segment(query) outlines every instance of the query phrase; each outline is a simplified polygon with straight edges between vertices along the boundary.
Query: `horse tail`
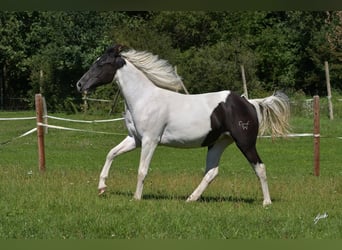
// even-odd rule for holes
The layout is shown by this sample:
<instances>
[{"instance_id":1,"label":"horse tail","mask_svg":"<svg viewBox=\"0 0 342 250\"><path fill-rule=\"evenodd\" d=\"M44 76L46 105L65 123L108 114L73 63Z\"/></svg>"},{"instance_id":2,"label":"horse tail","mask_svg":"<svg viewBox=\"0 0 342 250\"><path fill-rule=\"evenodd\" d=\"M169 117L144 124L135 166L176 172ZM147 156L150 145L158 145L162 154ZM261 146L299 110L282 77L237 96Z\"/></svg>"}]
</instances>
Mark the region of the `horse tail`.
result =
<instances>
[{"instance_id":1,"label":"horse tail","mask_svg":"<svg viewBox=\"0 0 342 250\"><path fill-rule=\"evenodd\" d=\"M289 132L289 123L290 109L289 98L283 93L278 91L271 96L261 99L252 99L248 101L253 104L256 109L259 122L259 134L263 135L269 131L272 137L281 136L286 136Z\"/></svg>"}]
</instances>

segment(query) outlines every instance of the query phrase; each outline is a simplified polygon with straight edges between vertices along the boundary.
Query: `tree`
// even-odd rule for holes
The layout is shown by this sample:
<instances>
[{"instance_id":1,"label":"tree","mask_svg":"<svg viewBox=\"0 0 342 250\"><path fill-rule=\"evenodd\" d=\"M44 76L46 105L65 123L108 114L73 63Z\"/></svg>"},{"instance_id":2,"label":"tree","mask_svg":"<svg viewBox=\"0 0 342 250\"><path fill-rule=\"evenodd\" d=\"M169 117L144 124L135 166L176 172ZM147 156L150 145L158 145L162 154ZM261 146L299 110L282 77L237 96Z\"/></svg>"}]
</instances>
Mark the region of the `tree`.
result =
<instances>
[{"instance_id":1,"label":"tree","mask_svg":"<svg viewBox=\"0 0 342 250\"><path fill-rule=\"evenodd\" d=\"M30 75L31 93L42 92L46 96L48 106L51 110L62 109L68 104L68 97L73 97L78 96L80 101L80 96L76 91L75 84L92 62L101 54L104 49L112 44L111 34L110 34L113 23L118 21L122 17L122 13L108 12L49 12L40 12L40 17L32 24L30 35L27 40L28 44L36 45L36 49L26 61L29 66L31 71Z\"/></svg>"},{"instance_id":2,"label":"tree","mask_svg":"<svg viewBox=\"0 0 342 250\"><path fill-rule=\"evenodd\" d=\"M10 105L8 99L16 97L28 98L33 106L33 97L35 92L42 92L47 98L49 110L66 110L71 99L81 103L81 95L76 92L75 84L92 63L106 48L114 43L120 43L137 50L146 50L158 55L177 67L178 72L183 78L185 84L192 93L200 93L225 89L231 89L242 93L242 84L240 67L243 63L247 77L247 83L253 98L278 89L283 89L290 93L301 90L308 94L325 93L323 64L325 60L329 60L332 87L342 90L340 83L342 76L341 55L342 13L337 11L324 12L294 11L202 11L198 12L184 11L137 12L51 11L23 11L19 12L0 12L0 108ZM94 94L98 97L107 99L112 97L118 88L114 85L104 86Z\"/></svg>"},{"instance_id":3,"label":"tree","mask_svg":"<svg viewBox=\"0 0 342 250\"><path fill-rule=\"evenodd\" d=\"M22 94L27 90L24 83L26 76L25 74L26 70L26 65L22 62L25 57L25 44L23 31L25 26L21 20L21 13L4 12L0 12L0 108L3 108L11 102L10 97L14 97L17 93Z\"/></svg>"}]
</instances>

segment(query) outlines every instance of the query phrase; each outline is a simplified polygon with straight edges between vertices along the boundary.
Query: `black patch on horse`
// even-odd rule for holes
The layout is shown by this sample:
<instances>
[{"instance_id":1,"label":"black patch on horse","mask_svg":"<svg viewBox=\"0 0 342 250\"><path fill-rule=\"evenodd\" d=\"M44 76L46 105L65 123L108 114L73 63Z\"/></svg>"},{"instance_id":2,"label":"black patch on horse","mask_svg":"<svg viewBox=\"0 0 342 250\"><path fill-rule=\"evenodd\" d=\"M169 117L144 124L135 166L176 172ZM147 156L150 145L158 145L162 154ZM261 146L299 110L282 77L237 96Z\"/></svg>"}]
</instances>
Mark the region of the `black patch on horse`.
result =
<instances>
[{"instance_id":1,"label":"black patch on horse","mask_svg":"<svg viewBox=\"0 0 342 250\"><path fill-rule=\"evenodd\" d=\"M256 141L258 133L259 126L257 114L254 106L251 104L244 98L233 92L231 92L227 97L225 102L221 102L213 111L210 117L211 123L211 129L201 146L207 146L210 148L219 138L223 133L229 133L236 143L239 148L249 161L255 163L261 161L255 150Z\"/></svg>"}]
</instances>

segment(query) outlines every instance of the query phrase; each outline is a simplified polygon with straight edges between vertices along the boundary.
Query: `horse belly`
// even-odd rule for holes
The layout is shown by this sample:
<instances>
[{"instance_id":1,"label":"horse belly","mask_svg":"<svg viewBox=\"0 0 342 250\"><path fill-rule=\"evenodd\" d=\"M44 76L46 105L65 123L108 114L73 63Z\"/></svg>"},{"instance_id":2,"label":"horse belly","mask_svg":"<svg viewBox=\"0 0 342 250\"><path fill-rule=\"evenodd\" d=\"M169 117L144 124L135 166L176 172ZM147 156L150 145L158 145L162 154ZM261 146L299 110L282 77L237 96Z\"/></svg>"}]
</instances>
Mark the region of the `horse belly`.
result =
<instances>
[{"instance_id":1,"label":"horse belly","mask_svg":"<svg viewBox=\"0 0 342 250\"><path fill-rule=\"evenodd\" d=\"M165 128L160 140L160 144L167 146L178 147L185 148L200 147L206 136L210 130L210 122L196 121L191 121L187 120L186 122L180 122L174 125L170 124Z\"/></svg>"},{"instance_id":2,"label":"horse belly","mask_svg":"<svg viewBox=\"0 0 342 250\"><path fill-rule=\"evenodd\" d=\"M160 143L162 145L174 147L185 148L190 148L201 147L201 145L205 138L206 137L201 134L194 135L190 135L190 136L185 134L182 136L173 136L175 135L165 133L164 135L163 133Z\"/></svg>"}]
</instances>

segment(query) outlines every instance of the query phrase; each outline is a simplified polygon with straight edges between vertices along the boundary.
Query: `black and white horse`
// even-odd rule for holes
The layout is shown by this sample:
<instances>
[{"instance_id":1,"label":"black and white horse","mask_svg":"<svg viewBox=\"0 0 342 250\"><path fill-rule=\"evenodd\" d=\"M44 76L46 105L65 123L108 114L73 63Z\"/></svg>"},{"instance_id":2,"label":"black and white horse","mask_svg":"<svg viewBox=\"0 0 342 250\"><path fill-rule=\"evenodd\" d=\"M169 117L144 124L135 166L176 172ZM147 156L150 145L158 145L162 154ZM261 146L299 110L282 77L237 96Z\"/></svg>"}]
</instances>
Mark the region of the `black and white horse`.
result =
<instances>
[{"instance_id":1,"label":"black and white horse","mask_svg":"<svg viewBox=\"0 0 342 250\"><path fill-rule=\"evenodd\" d=\"M117 45L108 49L99 57L77 83L77 87L80 92L86 92L104 84L116 81L125 99L125 121L128 132L128 136L108 153L106 160L100 175L99 186L99 194L105 193L106 181L113 159L119 155L141 146L141 151L136 190L133 198L140 200L142 196L143 184L154 152L158 144L174 147L184 148L195 147L208 147L205 175L199 185L188 198L187 201L196 201L201 195L211 181L217 176L220 157L227 146L234 142L249 162L260 180L263 194L263 206L271 204L266 175L265 167L256 150L257 135L269 131L275 136L280 136L287 133L289 110L288 97L280 92L263 99L248 100L231 91L224 91L192 95L187 95L171 91L181 88L182 81L173 68L167 61L160 59L151 53L132 50L123 50L123 46Z\"/></svg>"}]
</instances>

